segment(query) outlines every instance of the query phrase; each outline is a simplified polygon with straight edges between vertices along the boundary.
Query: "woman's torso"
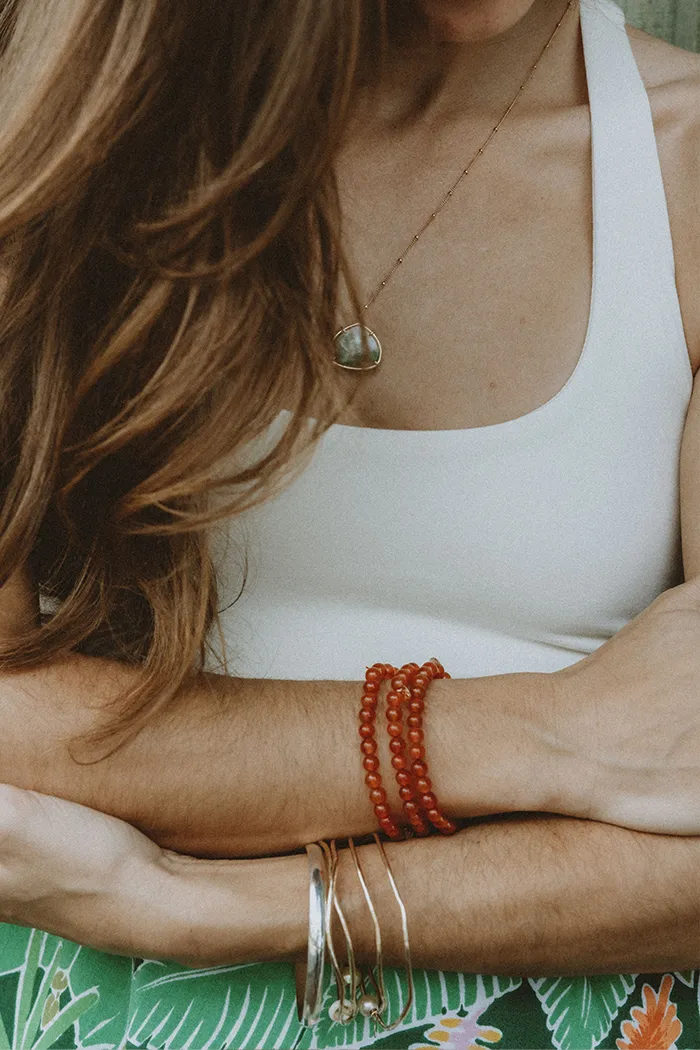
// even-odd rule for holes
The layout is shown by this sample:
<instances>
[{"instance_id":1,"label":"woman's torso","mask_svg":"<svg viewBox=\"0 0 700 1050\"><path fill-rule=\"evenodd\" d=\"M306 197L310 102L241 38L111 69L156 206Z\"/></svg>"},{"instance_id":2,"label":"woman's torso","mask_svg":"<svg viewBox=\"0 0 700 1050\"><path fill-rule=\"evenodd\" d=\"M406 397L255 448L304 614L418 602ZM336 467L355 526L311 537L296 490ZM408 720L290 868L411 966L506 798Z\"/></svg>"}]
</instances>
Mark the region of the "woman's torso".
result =
<instances>
[{"instance_id":1,"label":"woman's torso","mask_svg":"<svg viewBox=\"0 0 700 1050\"><path fill-rule=\"evenodd\" d=\"M695 134L685 94L700 93L691 77L700 61L674 49L649 64L648 54L665 45L638 43L647 53L647 74L658 86L647 92L619 8L599 0L582 8L584 79L542 112L536 106L502 128L467 179L367 315L386 348L380 369L360 378L353 411L324 435L309 467L279 498L217 531L229 547L221 562L226 599L234 594L244 547L250 572L241 598L222 617L231 674L279 678L360 678L367 663L379 658L399 663L438 656L454 676L558 670L597 648L665 589L681 581L678 460L697 344L693 308L693 241L687 234L690 201L685 156ZM409 237L433 196L422 167L402 185L400 155L380 160L371 127L365 144L341 158L341 189L356 269L368 291ZM442 187L461 162L443 157ZM471 158L484 134L460 149ZM676 173L675 192L666 193L667 171ZM683 66L682 89L672 83Z\"/></svg>"}]
</instances>

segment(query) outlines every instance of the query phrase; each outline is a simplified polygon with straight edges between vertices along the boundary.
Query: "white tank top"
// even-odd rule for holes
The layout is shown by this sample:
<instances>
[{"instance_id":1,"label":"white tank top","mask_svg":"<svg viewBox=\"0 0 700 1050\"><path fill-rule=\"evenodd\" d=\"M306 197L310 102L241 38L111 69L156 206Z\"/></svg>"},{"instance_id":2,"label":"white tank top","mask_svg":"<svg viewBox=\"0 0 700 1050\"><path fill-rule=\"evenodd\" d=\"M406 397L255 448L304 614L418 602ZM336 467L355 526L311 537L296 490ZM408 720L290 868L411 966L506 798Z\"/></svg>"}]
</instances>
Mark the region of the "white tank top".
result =
<instances>
[{"instance_id":1,"label":"white tank top","mask_svg":"<svg viewBox=\"0 0 700 1050\"><path fill-rule=\"evenodd\" d=\"M591 307L585 346L572 376L555 396L535 410L510 421L466 429L405 431L333 425L323 436L307 469L278 497L214 529L214 551L221 575L221 607L238 595L244 549L248 556L248 577L241 598L221 614L229 673L237 676L290 679L363 679L366 667L377 660L400 664L437 656L454 678L563 668L596 649L665 589L682 581L679 514L679 451L693 381L677 290L668 210L648 97L626 33L624 12L611 0L581 0L581 22L592 126L594 249ZM269 437L274 441L289 415L282 412ZM212 655L208 670L223 670Z\"/></svg>"}]
</instances>

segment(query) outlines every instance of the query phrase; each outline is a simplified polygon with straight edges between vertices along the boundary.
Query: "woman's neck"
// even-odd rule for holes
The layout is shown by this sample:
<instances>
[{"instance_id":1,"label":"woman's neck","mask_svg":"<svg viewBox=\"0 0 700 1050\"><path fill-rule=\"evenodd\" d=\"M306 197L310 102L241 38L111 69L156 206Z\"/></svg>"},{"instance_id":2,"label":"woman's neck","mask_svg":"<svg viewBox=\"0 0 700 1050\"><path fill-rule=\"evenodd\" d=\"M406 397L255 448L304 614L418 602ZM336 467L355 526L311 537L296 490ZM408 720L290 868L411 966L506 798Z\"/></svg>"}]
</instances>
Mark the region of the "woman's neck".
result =
<instances>
[{"instance_id":1,"label":"woman's neck","mask_svg":"<svg viewBox=\"0 0 700 1050\"><path fill-rule=\"evenodd\" d=\"M414 6L411 18L393 19L386 70L379 94L372 99L372 124L395 130L415 123L428 124L434 129L473 113L476 119L502 111L519 89L563 15L564 20L524 94L520 107L537 108L574 105L586 100L585 66L580 37L578 2L567 12L568 0L506 0L475 4L473 17L464 3L452 4L445 0L421 0L421 8ZM461 13L461 23L454 16L451 22L452 39L441 39L438 24L427 17L430 12L445 15L449 7ZM483 8L490 12L490 34L486 40L464 40L468 29L473 32L479 19L485 29ZM497 24L503 25L506 13L505 30L499 33ZM461 25L462 39L453 39Z\"/></svg>"}]
</instances>

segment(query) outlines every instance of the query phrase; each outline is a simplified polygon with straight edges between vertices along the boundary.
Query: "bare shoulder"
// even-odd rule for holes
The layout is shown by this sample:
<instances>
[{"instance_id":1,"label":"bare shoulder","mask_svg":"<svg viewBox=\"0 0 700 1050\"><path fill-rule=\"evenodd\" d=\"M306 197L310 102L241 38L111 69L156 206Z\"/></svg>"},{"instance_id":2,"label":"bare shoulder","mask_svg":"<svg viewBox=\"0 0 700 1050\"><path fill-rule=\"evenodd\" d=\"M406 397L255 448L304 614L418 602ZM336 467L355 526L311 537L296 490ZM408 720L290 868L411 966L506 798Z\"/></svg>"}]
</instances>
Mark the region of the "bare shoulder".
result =
<instances>
[{"instance_id":1,"label":"bare shoulder","mask_svg":"<svg viewBox=\"0 0 700 1050\"><path fill-rule=\"evenodd\" d=\"M626 29L643 79L648 90L660 88L672 89L673 85L692 83L695 79L700 84L700 54L674 45L663 39L655 36L628 23Z\"/></svg>"},{"instance_id":2,"label":"bare shoulder","mask_svg":"<svg viewBox=\"0 0 700 1050\"><path fill-rule=\"evenodd\" d=\"M679 47L628 24L627 32L636 61L650 99L657 133L670 133L674 140L695 152L692 147L700 144L700 54Z\"/></svg>"}]
</instances>

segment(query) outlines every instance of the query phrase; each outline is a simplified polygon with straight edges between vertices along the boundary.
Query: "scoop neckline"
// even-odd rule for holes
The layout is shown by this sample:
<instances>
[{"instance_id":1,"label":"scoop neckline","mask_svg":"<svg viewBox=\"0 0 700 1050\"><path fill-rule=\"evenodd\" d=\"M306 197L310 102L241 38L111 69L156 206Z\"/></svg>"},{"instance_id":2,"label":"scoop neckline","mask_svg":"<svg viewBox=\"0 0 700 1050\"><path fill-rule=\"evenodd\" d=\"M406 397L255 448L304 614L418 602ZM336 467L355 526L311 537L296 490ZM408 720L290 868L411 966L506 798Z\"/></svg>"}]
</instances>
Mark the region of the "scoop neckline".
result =
<instances>
[{"instance_id":1,"label":"scoop neckline","mask_svg":"<svg viewBox=\"0 0 700 1050\"><path fill-rule=\"evenodd\" d=\"M557 408L577 381L589 352L598 300L598 282L597 203L595 168L596 164L591 97L588 82L588 63L584 62L589 100L589 117L591 128L590 159L592 190L592 255L590 297L587 327L582 349L571 374L560 389L545 402L528 412L510 419L475 427L431 429L411 429L356 426L350 424L332 423L323 434L324 438L331 435L373 435L385 441L405 436L408 441L451 439L468 436L487 436L516 431L539 421L540 417ZM585 3L579 3L580 29L583 39L585 59L585 32L583 23L586 17L590 17ZM374 440L373 436L359 440Z\"/></svg>"}]
</instances>

